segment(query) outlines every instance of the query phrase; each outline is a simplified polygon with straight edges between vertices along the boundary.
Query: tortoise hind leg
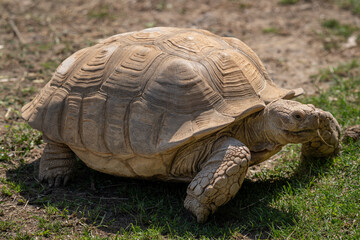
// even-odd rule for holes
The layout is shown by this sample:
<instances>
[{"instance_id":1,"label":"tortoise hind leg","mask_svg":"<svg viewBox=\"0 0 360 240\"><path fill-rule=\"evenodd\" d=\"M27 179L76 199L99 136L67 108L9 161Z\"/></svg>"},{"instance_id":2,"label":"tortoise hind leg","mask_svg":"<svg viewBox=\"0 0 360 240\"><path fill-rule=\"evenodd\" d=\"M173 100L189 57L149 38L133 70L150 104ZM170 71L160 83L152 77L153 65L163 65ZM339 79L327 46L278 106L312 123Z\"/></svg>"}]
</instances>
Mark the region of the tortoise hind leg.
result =
<instances>
[{"instance_id":1,"label":"tortoise hind leg","mask_svg":"<svg viewBox=\"0 0 360 240\"><path fill-rule=\"evenodd\" d=\"M39 180L48 182L49 186L53 186L57 187L61 185L61 184L66 185L76 168L76 159L75 155L69 147L65 144L57 143L47 140L47 143L44 149L43 154L40 160L39 176Z\"/></svg>"},{"instance_id":2,"label":"tortoise hind leg","mask_svg":"<svg viewBox=\"0 0 360 240\"><path fill-rule=\"evenodd\" d=\"M227 202L236 195L242 184L247 171L250 159L250 151L246 146L236 139L229 137L223 137L217 141L214 145L212 153L207 161L203 165L201 170L195 177L189 185L187 191L187 196L184 203L185 208L191 212L196 216L198 223L205 222L210 214L214 212L217 208Z\"/></svg>"}]
</instances>

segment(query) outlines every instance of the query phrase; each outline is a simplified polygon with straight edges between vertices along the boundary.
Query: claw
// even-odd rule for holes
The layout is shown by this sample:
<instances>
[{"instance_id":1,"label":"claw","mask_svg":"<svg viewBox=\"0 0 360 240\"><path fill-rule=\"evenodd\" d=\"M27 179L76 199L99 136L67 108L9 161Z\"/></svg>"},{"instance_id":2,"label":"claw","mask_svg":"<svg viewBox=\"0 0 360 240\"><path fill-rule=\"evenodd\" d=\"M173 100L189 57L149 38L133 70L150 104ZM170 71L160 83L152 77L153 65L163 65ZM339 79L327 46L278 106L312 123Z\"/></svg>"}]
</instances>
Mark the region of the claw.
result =
<instances>
[{"instance_id":1,"label":"claw","mask_svg":"<svg viewBox=\"0 0 360 240\"><path fill-rule=\"evenodd\" d=\"M49 187L59 187L66 184L71 176L71 175L76 169L76 160L75 155L70 148L66 145L52 142L48 142L45 147L43 154L40 161L39 172L39 178L42 182L44 180L48 182Z\"/></svg>"},{"instance_id":2,"label":"claw","mask_svg":"<svg viewBox=\"0 0 360 240\"><path fill-rule=\"evenodd\" d=\"M54 187L56 188L62 186L66 186L70 180L71 178L71 176L69 174L64 176L49 177L45 179L44 177L39 177L40 181L42 181L47 180L49 188L50 187Z\"/></svg>"}]
</instances>

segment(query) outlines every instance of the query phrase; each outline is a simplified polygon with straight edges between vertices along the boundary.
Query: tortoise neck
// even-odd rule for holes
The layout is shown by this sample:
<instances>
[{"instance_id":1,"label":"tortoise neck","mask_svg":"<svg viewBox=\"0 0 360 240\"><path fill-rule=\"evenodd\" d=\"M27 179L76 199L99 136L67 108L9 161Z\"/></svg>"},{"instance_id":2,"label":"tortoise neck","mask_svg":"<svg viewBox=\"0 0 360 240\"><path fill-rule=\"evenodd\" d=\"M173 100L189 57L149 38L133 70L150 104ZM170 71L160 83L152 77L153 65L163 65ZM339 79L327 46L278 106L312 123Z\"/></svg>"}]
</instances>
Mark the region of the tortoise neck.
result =
<instances>
[{"instance_id":1,"label":"tortoise neck","mask_svg":"<svg viewBox=\"0 0 360 240\"><path fill-rule=\"evenodd\" d=\"M248 146L251 151L256 152L262 151L266 149L273 148L273 146L278 145L276 141L267 124L268 121L266 112L267 111L263 110L250 116L244 119L240 125L240 126L236 133L236 138L243 142L247 146Z\"/></svg>"}]
</instances>

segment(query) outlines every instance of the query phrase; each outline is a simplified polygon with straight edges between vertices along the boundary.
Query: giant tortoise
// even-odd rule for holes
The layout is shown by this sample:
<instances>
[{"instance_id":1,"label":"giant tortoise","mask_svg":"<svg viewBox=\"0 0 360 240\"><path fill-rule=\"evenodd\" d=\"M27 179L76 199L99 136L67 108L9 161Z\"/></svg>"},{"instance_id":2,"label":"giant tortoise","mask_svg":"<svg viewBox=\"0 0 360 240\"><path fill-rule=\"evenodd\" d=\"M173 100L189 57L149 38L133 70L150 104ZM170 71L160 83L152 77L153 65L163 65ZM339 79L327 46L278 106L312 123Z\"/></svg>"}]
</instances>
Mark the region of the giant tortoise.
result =
<instances>
[{"instance_id":1,"label":"giant tortoise","mask_svg":"<svg viewBox=\"0 0 360 240\"><path fill-rule=\"evenodd\" d=\"M303 89L287 90L275 85L258 57L246 44L235 38L218 36L204 30L160 27L112 36L91 47L80 50L69 57L58 67L52 78L36 97L22 109L22 116L32 127L41 131L46 144L40 163L39 178L55 186L67 183L75 169L76 156L91 168L101 172L124 177L189 182L184 206L201 222L206 221L209 215L236 195L242 184L248 167L262 162L281 150L287 143L302 143L302 154L306 157L328 157L338 152L340 128L334 117L329 113L311 105L288 100L301 94Z\"/></svg>"}]
</instances>

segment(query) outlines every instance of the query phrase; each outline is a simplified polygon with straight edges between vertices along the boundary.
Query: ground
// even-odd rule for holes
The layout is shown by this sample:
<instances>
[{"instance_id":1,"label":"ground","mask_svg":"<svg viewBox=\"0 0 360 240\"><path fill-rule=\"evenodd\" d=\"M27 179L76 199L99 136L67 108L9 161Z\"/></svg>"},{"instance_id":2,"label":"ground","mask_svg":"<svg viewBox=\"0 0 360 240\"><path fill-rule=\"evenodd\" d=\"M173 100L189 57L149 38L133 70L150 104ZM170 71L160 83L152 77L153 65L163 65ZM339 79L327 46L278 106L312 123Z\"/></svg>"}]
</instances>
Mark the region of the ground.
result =
<instances>
[{"instance_id":1,"label":"ground","mask_svg":"<svg viewBox=\"0 0 360 240\"><path fill-rule=\"evenodd\" d=\"M360 57L360 16L349 4L357 1L316 0L263 0L259 1L241 0L221 0L217 1L205 0L194 1L186 0L177 1L155 0L73 0L57 1L35 0L1 0L0 7L0 132L3 139L12 134L21 134L23 130L33 136L24 143L35 143L36 146L22 146L22 149L13 151L13 160L5 161L2 156L0 168L1 186L8 180L37 168L37 162L42 150L41 139L38 133L22 126L18 133L9 132L12 127L22 122L19 113L21 106L32 99L51 77L52 72L66 57L77 50L94 44L100 40L115 34L158 26L169 26L207 29L218 35L235 37L241 39L253 49L263 61L275 83L283 87L290 88L302 87L308 95L318 94L322 89L327 89L332 83L320 80L313 76L321 69L332 69L340 63L349 61ZM106 182L96 186L96 180L105 176L90 172L91 180L87 179L89 173L86 167L80 166L80 173L83 189L78 189L75 184L68 189L48 190L36 180L35 174L31 174L25 179L27 186L41 191L36 195L32 190L27 194L7 196L3 193L0 197L0 218L7 221L22 222L18 219L27 219L23 232L37 231L40 219L33 217L49 213L49 207L44 207L43 203L49 200L62 204L62 199L69 201L82 198L95 199L90 206L95 206L95 202L126 201L129 196L112 195L114 189L106 185L107 182L120 188L124 184L133 184L145 191L147 182L141 182L105 177ZM82 229L81 224L93 221L99 223L98 216L91 220L83 220L85 215L90 219L91 213L80 216L74 207L69 209L74 213L66 216L68 224L74 226L71 234L76 234L78 229ZM124 214L113 224L127 229L134 220L130 209L130 214ZM117 231L96 228L96 233L105 236ZM163 194L174 185L160 185L166 189L157 193ZM184 196L186 186L180 185L179 196ZM25 168L19 170L18 156ZM21 151L32 148L26 155L22 156ZM85 203L75 207L87 207ZM184 213L185 218L189 217Z\"/></svg>"}]
</instances>

